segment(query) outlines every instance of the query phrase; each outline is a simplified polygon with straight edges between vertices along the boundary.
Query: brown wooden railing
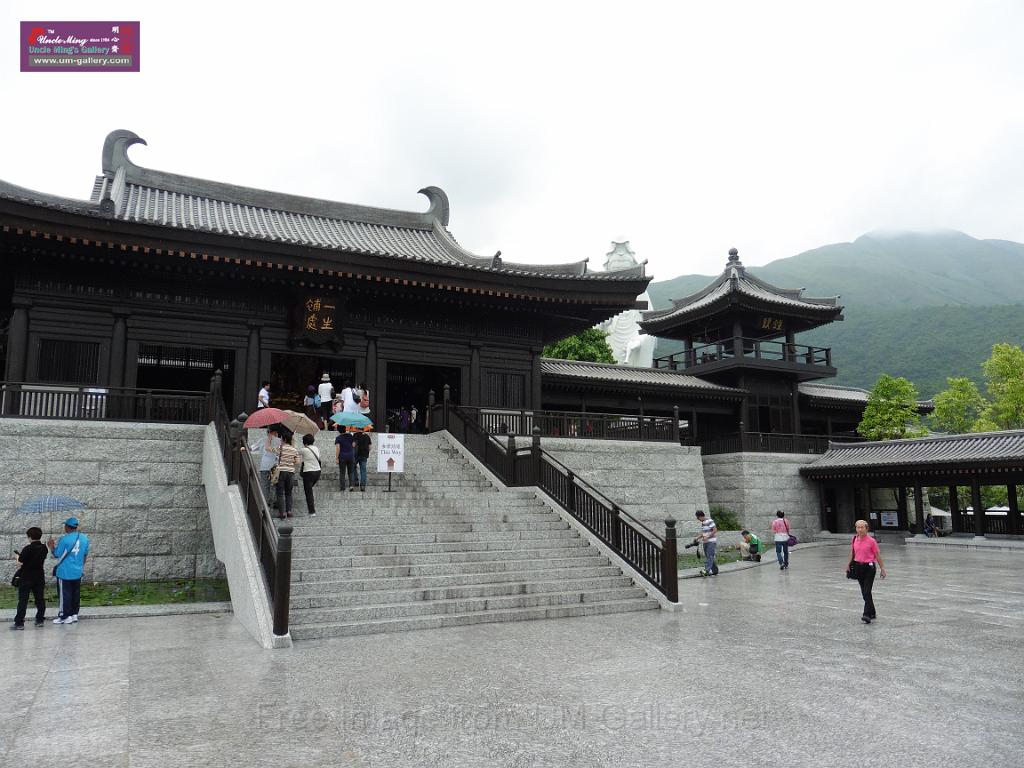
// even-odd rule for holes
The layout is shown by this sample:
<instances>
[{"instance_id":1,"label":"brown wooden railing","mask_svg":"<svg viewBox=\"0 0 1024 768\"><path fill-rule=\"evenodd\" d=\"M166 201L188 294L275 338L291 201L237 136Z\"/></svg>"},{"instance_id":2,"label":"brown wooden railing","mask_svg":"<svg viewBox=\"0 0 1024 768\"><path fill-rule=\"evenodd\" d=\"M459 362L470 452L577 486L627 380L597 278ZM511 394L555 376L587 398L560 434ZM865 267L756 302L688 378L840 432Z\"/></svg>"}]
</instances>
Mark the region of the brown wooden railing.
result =
<instances>
[{"instance_id":1,"label":"brown wooden railing","mask_svg":"<svg viewBox=\"0 0 1024 768\"><path fill-rule=\"evenodd\" d=\"M429 430L434 431L446 429L507 486L537 486L547 494L672 602L678 602L678 568L675 520L667 519L665 535L661 536L628 514L598 490L579 478L567 467L541 448L539 427L535 427L528 446L517 446L515 435L508 435L505 444L477 422L479 410L451 405L446 387L443 402L429 405Z\"/></svg>"},{"instance_id":2,"label":"brown wooden railing","mask_svg":"<svg viewBox=\"0 0 1024 768\"><path fill-rule=\"evenodd\" d=\"M8 417L75 420L80 421L123 421L200 424L206 423L208 411L208 394L204 392L93 386L53 385L35 382L0 382L0 415Z\"/></svg>"},{"instance_id":3,"label":"brown wooden railing","mask_svg":"<svg viewBox=\"0 0 1024 768\"><path fill-rule=\"evenodd\" d=\"M653 416L561 411L515 410L462 407L463 411L472 412L476 422L488 433L503 436L512 435L530 437L536 428L543 437L566 437L588 439L677 442L679 438L678 418Z\"/></svg>"},{"instance_id":4,"label":"brown wooden railing","mask_svg":"<svg viewBox=\"0 0 1024 768\"><path fill-rule=\"evenodd\" d=\"M703 455L748 452L824 454L829 448L830 442L840 442L839 438L819 435L801 435L795 434L746 432L748 433L735 433L698 441ZM848 438L842 442L848 442L858 440Z\"/></svg>"},{"instance_id":5,"label":"brown wooden railing","mask_svg":"<svg viewBox=\"0 0 1024 768\"><path fill-rule=\"evenodd\" d=\"M654 367L673 370L686 369L718 362L725 360L740 359L776 362L787 362L813 366L832 367L831 349L797 344L789 344L783 341L765 340L742 337L725 339L721 341L695 346L689 352L685 350L654 359Z\"/></svg>"},{"instance_id":6,"label":"brown wooden railing","mask_svg":"<svg viewBox=\"0 0 1024 768\"><path fill-rule=\"evenodd\" d=\"M249 416L243 413L233 420L229 420L221 390L221 372L214 373L207 401L212 422L218 437L229 484L237 485L243 502L258 559L265 577L271 601L274 634L280 636L288 634L291 575L292 525L276 526L263 490L261 479L245 438L246 431L242 425Z\"/></svg>"}]
</instances>

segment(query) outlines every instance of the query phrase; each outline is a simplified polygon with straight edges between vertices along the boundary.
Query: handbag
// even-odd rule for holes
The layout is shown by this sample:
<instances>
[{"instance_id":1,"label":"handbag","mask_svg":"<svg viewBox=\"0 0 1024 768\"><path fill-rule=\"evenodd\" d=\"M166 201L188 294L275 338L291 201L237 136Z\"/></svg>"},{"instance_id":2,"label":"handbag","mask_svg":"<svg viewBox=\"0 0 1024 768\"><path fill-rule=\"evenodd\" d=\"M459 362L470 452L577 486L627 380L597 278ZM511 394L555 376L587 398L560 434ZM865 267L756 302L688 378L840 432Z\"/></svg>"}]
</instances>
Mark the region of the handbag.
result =
<instances>
[{"instance_id":1,"label":"handbag","mask_svg":"<svg viewBox=\"0 0 1024 768\"><path fill-rule=\"evenodd\" d=\"M851 560L846 571L846 578L852 580L857 580L856 566L857 564L855 560L853 560L851 555ZM853 541L851 541L851 553L853 553Z\"/></svg>"},{"instance_id":2,"label":"handbag","mask_svg":"<svg viewBox=\"0 0 1024 768\"><path fill-rule=\"evenodd\" d=\"M276 465L270 470L269 477L269 485L276 486L279 480L280 473L280 469L278 465Z\"/></svg>"},{"instance_id":3,"label":"handbag","mask_svg":"<svg viewBox=\"0 0 1024 768\"><path fill-rule=\"evenodd\" d=\"M796 545L798 542L797 538L794 535L790 534L787 544L788 547L792 547Z\"/></svg>"},{"instance_id":4,"label":"handbag","mask_svg":"<svg viewBox=\"0 0 1024 768\"><path fill-rule=\"evenodd\" d=\"M20 566L13 574L10 582L12 587L19 587L21 581L22 569Z\"/></svg>"}]
</instances>

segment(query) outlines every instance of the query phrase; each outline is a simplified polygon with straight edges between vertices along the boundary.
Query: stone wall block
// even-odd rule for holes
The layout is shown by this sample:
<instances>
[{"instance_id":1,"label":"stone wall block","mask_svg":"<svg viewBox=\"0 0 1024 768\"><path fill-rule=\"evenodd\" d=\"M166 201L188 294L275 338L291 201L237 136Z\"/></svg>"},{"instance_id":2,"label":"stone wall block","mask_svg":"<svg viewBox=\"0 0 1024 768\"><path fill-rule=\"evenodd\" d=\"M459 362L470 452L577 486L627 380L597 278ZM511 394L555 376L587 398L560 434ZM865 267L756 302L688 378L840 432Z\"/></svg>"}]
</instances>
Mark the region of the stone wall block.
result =
<instances>
[{"instance_id":1,"label":"stone wall block","mask_svg":"<svg viewBox=\"0 0 1024 768\"><path fill-rule=\"evenodd\" d=\"M145 578L145 557L139 556L123 556L119 557L95 557L92 577L95 581L103 583L109 582L138 581Z\"/></svg>"},{"instance_id":2,"label":"stone wall block","mask_svg":"<svg viewBox=\"0 0 1024 768\"><path fill-rule=\"evenodd\" d=\"M126 534L122 537L121 554L146 556L155 555L167 555L172 554L172 548L173 534L169 532L141 532L137 533Z\"/></svg>"},{"instance_id":3,"label":"stone wall block","mask_svg":"<svg viewBox=\"0 0 1024 768\"><path fill-rule=\"evenodd\" d=\"M196 569L196 555L154 555L145 557L145 576L146 580L169 579L190 579L195 577Z\"/></svg>"},{"instance_id":4,"label":"stone wall block","mask_svg":"<svg viewBox=\"0 0 1024 768\"><path fill-rule=\"evenodd\" d=\"M141 440L133 443L130 453L130 461L137 462L166 463L192 463L201 464L202 456L202 442L194 440Z\"/></svg>"},{"instance_id":5,"label":"stone wall block","mask_svg":"<svg viewBox=\"0 0 1024 768\"><path fill-rule=\"evenodd\" d=\"M198 554L196 557L196 578L223 578L225 575L224 565L212 554Z\"/></svg>"},{"instance_id":6,"label":"stone wall block","mask_svg":"<svg viewBox=\"0 0 1024 768\"><path fill-rule=\"evenodd\" d=\"M201 465L196 463L172 462L163 463L143 464L148 473L149 481L153 484L192 485L201 484Z\"/></svg>"},{"instance_id":7,"label":"stone wall block","mask_svg":"<svg viewBox=\"0 0 1024 768\"><path fill-rule=\"evenodd\" d=\"M105 462L100 464L99 473L99 482L123 485L128 484L145 484L148 480L144 472L140 472L138 465L125 462Z\"/></svg>"},{"instance_id":8,"label":"stone wall block","mask_svg":"<svg viewBox=\"0 0 1024 768\"><path fill-rule=\"evenodd\" d=\"M152 531L175 531L196 530L198 520L208 516L205 510L201 510L194 508L176 508L171 507L143 510L137 511L145 520L145 528Z\"/></svg>"}]
</instances>

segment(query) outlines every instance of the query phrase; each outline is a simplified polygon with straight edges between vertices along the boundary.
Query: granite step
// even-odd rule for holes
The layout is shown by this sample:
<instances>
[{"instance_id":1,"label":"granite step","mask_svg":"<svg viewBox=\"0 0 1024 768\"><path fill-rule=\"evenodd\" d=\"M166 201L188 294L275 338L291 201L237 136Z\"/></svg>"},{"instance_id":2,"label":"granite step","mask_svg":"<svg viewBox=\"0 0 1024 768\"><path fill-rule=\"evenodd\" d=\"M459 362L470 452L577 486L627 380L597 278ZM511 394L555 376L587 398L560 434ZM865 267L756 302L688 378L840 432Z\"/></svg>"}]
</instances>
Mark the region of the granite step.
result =
<instances>
[{"instance_id":1,"label":"granite step","mask_svg":"<svg viewBox=\"0 0 1024 768\"><path fill-rule=\"evenodd\" d=\"M331 545L315 544L305 548L312 553L322 553L331 552L340 555L395 555L426 553L477 552L494 551L509 551L575 548L584 548L588 546L588 541L578 538L564 538L550 541L540 540L525 540L511 541L500 539L472 542L445 542L398 544L393 543L362 545Z\"/></svg>"},{"instance_id":2,"label":"granite step","mask_svg":"<svg viewBox=\"0 0 1024 768\"><path fill-rule=\"evenodd\" d=\"M295 626L310 623L343 623L444 614L522 608L604 602L640 598L646 593L636 587L604 590L545 592L512 595L390 603L336 607L312 608L292 608L290 623Z\"/></svg>"},{"instance_id":3,"label":"granite step","mask_svg":"<svg viewBox=\"0 0 1024 768\"><path fill-rule=\"evenodd\" d=\"M563 529L547 530L472 531L460 532L419 532L352 535L341 529L341 534L334 537L334 541L343 546L347 545L401 543L407 544L418 543L463 542L506 540L525 540L575 538L578 534L567 526ZM301 546L301 540L314 537L326 542L331 538L314 532L304 533L302 529L297 529L292 537L296 541L295 546Z\"/></svg>"},{"instance_id":4,"label":"granite step","mask_svg":"<svg viewBox=\"0 0 1024 768\"><path fill-rule=\"evenodd\" d=\"M322 527L309 524L294 528L294 536L321 535L341 535L347 537L369 537L383 535L398 537L417 534L451 534L475 532L501 532L567 530L570 526L555 515L541 519L502 521L493 517L484 520L457 522L433 521L422 522L412 521L380 522L362 525L347 521L340 527L326 525Z\"/></svg>"},{"instance_id":5,"label":"granite step","mask_svg":"<svg viewBox=\"0 0 1024 768\"><path fill-rule=\"evenodd\" d=\"M479 611L373 621L339 623L301 624L291 629L294 640L310 640L314 639L461 626L472 624L576 617L659 609L659 604L653 599L632 599L606 602Z\"/></svg>"},{"instance_id":6,"label":"granite step","mask_svg":"<svg viewBox=\"0 0 1024 768\"><path fill-rule=\"evenodd\" d=\"M583 547L511 550L460 551L423 554L385 554L339 555L333 552L323 553L319 547L316 553L293 554L293 569L338 568L357 567L443 564L540 559L556 555L560 557L583 557L596 555L597 549Z\"/></svg>"},{"instance_id":7,"label":"granite step","mask_svg":"<svg viewBox=\"0 0 1024 768\"><path fill-rule=\"evenodd\" d=\"M391 511L387 513L368 514L360 509L357 515L338 510L335 515L329 516L327 511L314 517L299 515L293 519L293 528L307 530L317 530L324 533L337 531L340 526L344 528L355 527L362 528L369 525L383 525L455 524L493 522L524 522L559 519L551 511L538 504L534 507L514 508L508 511L483 511L469 510L462 512L451 510L445 510L438 512L428 512L424 510L404 511Z\"/></svg>"},{"instance_id":8,"label":"granite step","mask_svg":"<svg viewBox=\"0 0 1024 768\"><path fill-rule=\"evenodd\" d=\"M394 590L379 590L347 591L303 596L291 595L291 608L325 608L375 604L392 604L421 601L448 600L562 592L585 592L611 590L615 589L635 591L636 587L628 577L622 575L588 579L576 579L540 582L518 581L429 588L413 588Z\"/></svg>"},{"instance_id":9,"label":"granite step","mask_svg":"<svg viewBox=\"0 0 1024 768\"><path fill-rule=\"evenodd\" d=\"M293 581L334 581L347 580L354 581L370 579L379 580L419 576L470 575L515 571L565 569L566 575L575 568L600 567L609 562L594 549L590 556L550 557L514 560L498 560L456 563L393 565L322 567L307 567L303 565L292 569Z\"/></svg>"}]
</instances>

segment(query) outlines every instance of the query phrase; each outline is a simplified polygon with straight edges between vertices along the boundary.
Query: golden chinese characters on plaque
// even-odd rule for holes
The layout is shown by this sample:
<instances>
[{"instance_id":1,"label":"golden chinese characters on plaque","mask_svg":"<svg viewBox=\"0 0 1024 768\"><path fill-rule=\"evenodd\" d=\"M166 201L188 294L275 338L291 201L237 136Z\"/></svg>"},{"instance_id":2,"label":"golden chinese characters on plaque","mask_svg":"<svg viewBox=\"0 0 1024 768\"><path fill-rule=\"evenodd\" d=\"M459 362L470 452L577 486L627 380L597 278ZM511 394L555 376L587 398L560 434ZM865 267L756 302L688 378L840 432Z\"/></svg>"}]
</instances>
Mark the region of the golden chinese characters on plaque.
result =
<instances>
[{"instance_id":1,"label":"golden chinese characters on plaque","mask_svg":"<svg viewBox=\"0 0 1024 768\"><path fill-rule=\"evenodd\" d=\"M334 299L316 296L306 298L302 306L301 325L303 335L314 341L327 341L334 337L336 329L336 320L335 315L337 307Z\"/></svg>"}]
</instances>

